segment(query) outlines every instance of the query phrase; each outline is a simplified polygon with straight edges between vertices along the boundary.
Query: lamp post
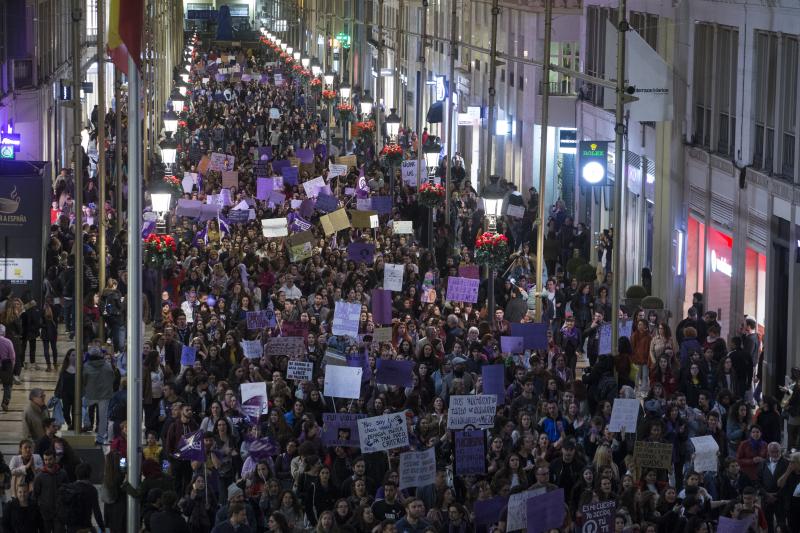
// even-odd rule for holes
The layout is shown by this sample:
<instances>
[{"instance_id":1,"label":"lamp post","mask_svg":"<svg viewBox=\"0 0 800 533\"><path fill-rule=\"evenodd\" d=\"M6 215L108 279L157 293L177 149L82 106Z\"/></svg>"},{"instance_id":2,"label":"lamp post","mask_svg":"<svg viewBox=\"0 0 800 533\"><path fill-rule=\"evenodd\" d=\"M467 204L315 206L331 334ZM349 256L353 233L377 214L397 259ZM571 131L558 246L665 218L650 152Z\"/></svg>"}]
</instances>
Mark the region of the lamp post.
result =
<instances>
[{"instance_id":1,"label":"lamp post","mask_svg":"<svg viewBox=\"0 0 800 533\"><path fill-rule=\"evenodd\" d=\"M484 189L483 200L484 211L488 232L496 232L497 226L497 218L501 216L504 196L501 191L486 190L488 187ZM493 267L488 267L488 319L493 321L495 310L495 272Z\"/></svg>"},{"instance_id":2,"label":"lamp post","mask_svg":"<svg viewBox=\"0 0 800 533\"><path fill-rule=\"evenodd\" d=\"M427 171L428 184L433 185L436 172L438 168L440 155L442 150L441 144L438 139L430 136L423 148ZM428 248L433 249L433 217L434 207L430 205L428 220Z\"/></svg>"},{"instance_id":3,"label":"lamp post","mask_svg":"<svg viewBox=\"0 0 800 533\"><path fill-rule=\"evenodd\" d=\"M385 120L388 142L389 145L397 145L401 121L401 118L396 113L396 109L390 109L390 114ZM390 195L393 201L394 192L395 170L393 160L389 160L393 162L390 165Z\"/></svg>"},{"instance_id":4,"label":"lamp post","mask_svg":"<svg viewBox=\"0 0 800 533\"><path fill-rule=\"evenodd\" d=\"M333 104L333 100L326 100L326 104L328 113L326 128L326 157L330 156L331 134L332 108ZM335 81L335 75L332 70L328 70L323 76L323 87L327 90L333 90Z\"/></svg>"},{"instance_id":5,"label":"lamp post","mask_svg":"<svg viewBox=\"0 0 800 533\"><path fill-rule=\"evenodd\" d=\"M185 97L180 91L177 87L173 89L170 95L170 102L171 100L173 110L178 114L182 113L185 101Z\"/></svg>"},{"instance_id":6,"label":"lamp post","mask_svg":"<svg viewBox=\"0 0 800 533\"><path fill-rule=\"evenodd\" d=\"M365 91L360 101L360 110L362 117L362 121L367 121L373 110L374 104L372 99L369 95L369 91ZM373 147L377 154L377 134L375 137L375 144ZM375 122L376 126L378 122ZM377 133L377 127L376 128Z\"/></svg>"},{"instance_id":7,"label":"lamp post","mask_svg":"<svg viewBox=\"0 0 800 533\"><path fill-rule=\"evenodd\" d=\"M349 106L351 103L350 98L351 100L352 91L351 86L346 81L339 86L339 93L341 104L346 104ZM348 137L348 120L344 117L342 121L343 131L343 155L347 155Z\"/></svg>"},{"instance_id":8,"label":"lamp post","mask_svg":"<svg viewBox=\"0 0 800 533\"><path fill-rule=\"evenodd\" d=\"M177 141L169 135L158 144L161 151L162 162L165 164L165 175L168 175L172 173L172 166L175 164L177 152Z\"/></svg>"}]
</instances>

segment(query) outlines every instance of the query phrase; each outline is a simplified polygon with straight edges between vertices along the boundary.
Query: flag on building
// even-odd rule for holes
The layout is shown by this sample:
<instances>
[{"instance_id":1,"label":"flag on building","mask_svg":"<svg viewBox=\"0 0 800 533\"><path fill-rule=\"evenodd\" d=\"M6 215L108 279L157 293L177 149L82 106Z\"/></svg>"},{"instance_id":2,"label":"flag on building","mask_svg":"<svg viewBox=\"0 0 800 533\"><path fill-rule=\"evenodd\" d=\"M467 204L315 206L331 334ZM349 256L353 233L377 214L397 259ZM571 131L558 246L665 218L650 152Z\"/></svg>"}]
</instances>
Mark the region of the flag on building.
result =
<instances>
[{"instance_id":1,"label":"flag on building","mask_svg":"<svg viewBox=\"0 0 800 533\"><path fill-rule=\"evenodd\" d=\"M109 13L108 41L107 46L110 57L117 68L128 75L128 59L130 55L138 68L141 68L141 56L144 7L144 0L110 0Z\"/></svg>"}]
</instances>

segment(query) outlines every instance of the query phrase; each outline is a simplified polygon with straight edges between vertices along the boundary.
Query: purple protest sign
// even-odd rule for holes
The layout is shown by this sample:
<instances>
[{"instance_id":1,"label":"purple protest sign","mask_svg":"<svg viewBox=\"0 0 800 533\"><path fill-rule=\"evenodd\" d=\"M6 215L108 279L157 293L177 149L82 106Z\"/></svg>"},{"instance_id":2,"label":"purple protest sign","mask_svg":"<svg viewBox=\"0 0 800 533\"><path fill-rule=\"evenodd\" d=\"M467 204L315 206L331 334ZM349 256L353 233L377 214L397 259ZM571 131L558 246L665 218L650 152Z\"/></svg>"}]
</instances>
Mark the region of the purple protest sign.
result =
<instances>
[{"instance_id":1,"label":"purple protest sign","mask_svg":"<svg viewBox=\"0 0 800 533\"><path fill-rule=\"evenodd\" d=\"M175 455L179 460L194 461L205 461L205 453L203 441L204 430L200 430L194 433L182 436L179 441Z\"/></svg>"},{"instance_id":2,"label":"purple protest sign","mask_svg":"<svg viewBox=\"0 0 800 533\"><path fill-rule=\"evenodd\" d=\"M308 323L306 323L299 321L283 321L281 324L281 336L286 337L301 337L306 338L308 334Z\"/></svg>"},{"instance_id":3,"label":"purple protest sign","mask_svg":"<svg viewBox=\"0 0 800 533\"><path fill-rule=\"evenodd\" d=\"M253 162L252 172L255 177L267 177L269 174L269 165L268 161L264 160L257 160Z\"/></svg>"},{"instance_id":4,"label":"purple protest sign","mask_svg":"<svg viewBox=\"0 0 800 533\"><path fill-rule=\"evenodd\" d=\"M314 159L314 151L310 149L298 149L296 152L296 156L300 161L302 163L306 164L313 163Z\"/></svg>"},{"instance_id":5,"label":"purple protest sign","mask_svg":"<svg viewBox=\"0 0 800 533\"><path fill-rule=\"evenodd\" d=\"M281 174L283 177L286 184L294 186L298 184L299 172L299 168L292 166L286 166L281 169Z\"/></svg>"},{"instance_id":6,"label":"purple protest sign","mask_svg":"<svg viewBox=\"0 0 800 533\"><path fill-rule=\"evenodd\" d=\"M501 364L495 365L487 365L482 367L483 394L493 394L497 396L497 405L503 405L505 397L505 365Z\"/></svg>"},{"instance_id":7,"label":"purple protest sign","mask_svg":"<svg viewBox=\"0 0 800 533\"><path fill-rule=\"evenodd\" d=\"M286 196L282 193L274 190L269 193L268 201L276 206L281 205L285 202Z\"/></svg>"},{"instance_id":8,"label":"purple protest sign","mask_svg":"<svg viewBox=\"0 0 800 533\"><path fill-rule=\"evenodd\" d=\"M293 217L289 226L289 230L294 233L295 232L300 232L309 230L311 228L312 224L301 217L293 213L288 214Z\"/></svg>"},{"instance_id":9,"label":"purple protest sign","mask_svg":"<svg viewBox=\"0 0 800 533\"><path fill-rule=\"evenodd\" d=\"M281 160L276 160L272 162L272 167L274 171L279 172L285 167L287 167L291 166L291 162L288 160L283 159Z\"/></svg>"},{"instance_id":10,"label":"purple protest sign","mask_svg":"<svg viewBox=\"0 0 800 533\"><path fill-rule=\"evenodd\" d=\"M192 346L188 346L184 345L182 348L181 357L181 366L191 366L195 363L196 357L196 348Z\"/></svg>"},{"instance_id":11,"label":"purple protest sign","mask_svg":"<svg viewBox=\"0 0 800 533\"><path fill-rule=\"evenodd\" d=\"M358 263L374 264L375 245L368 243L352 243L347 247L348 259Z\"/></svg>"},{"instance_id":12,"label":"purple protest sign","mask_svg":"<svg viewBox=\"0 0 800 533\"><path fill-rule=\"evenodd\" d=\"M362 383L366 383L372 379L372 372L369 363L368 355L364 352L356 353L347 354L346 357L347 366L352 367L358 367L362 368Z\"/></svg>"},{"instance_id":13,"label":"purple protest sign","mask_svg":"<svg viewBox=\"0 0 800 533\"><path fill-rule=\"evenodd\" d=\"M274 181L272 178L264 177L258 177L257 180L257 185L256 198L259 200L266 201L274 188Z\"/></svg>"},{"instance_id":14,"label":"purple protest sign","mask_svg":"<svg viewBox=\"0 0 800 533\"><path fill-rule=\"evenodd\" d=\"M269 437L263 437L252 442L249 447L248 451L248 455L256 461L265 461L272 457L280 454L280 445Z\"/></svg>"},{"instance_id":15,"label":"purple protest sign","mask_svg":"<svg viewBox=\"0 0 800 533\"><path fill-rule=\"evenodd\" d=\"M455 471L456 475L481 475L486 473L486 462L485 435L483 431L479 430L466 430L462 431L455 431Z\"/></svg>"},{"instance_id":16,"label":"purple protest sign","mask_svg":"<svg viewBox=\"0 0 800 533\"><path fill-rule=\"evenodd\" d=\"M539 350L540 349L547 349L547 334L548 324L544 323L511 323L511 336L523 337L523 345L525 349Z\"/></svg>"},{"instance_id":17,"label":"purple protest sign","mask_svg":"<svg viewBox=\"0 0 800 533\"><path fill-rule=\"evenodd\" d=\"M581 510L584 517L584 524L582 529L582 533L595 533L605 531L612 531L613 527L613 518L615 513L616 503L614 500L609 500L592 503L582 506Z\"/></svg>"},{"instance_id":18,"label":"purple protest sign","mask_svg":"<svg viewBox=\"0 0 800 533\"><path fill-rule=\"evenodd\" d=\"M319 193L316 200L315 208L320 211L324 213L331 213L339 208L339 202L337 198L331 195Z\"/></svg>"},{"instance_id":19,"label":"purple protest sign","mask_svg":"<svg viewBox=\"0 0 800 533\"><path fill-rule=\"evenodd\" d=\"M378 212L378 214L384 215L387 214L391 214L392 208L392 200L390 196L372 196L371 199L371 209Z\"/></svg>"},{"instance_id":20,"label":"purple protest sign","mask_svg":"<svg viewBox=\"0 0 800 533\"><path fill-rule=\"evenodd\" d=\"M468 278L473 279L479 279L479 266L475 265L468 265L464 266L459 266L458 273L460 277Z\"/></svg>"},{"instance_id":21,"label":"purple protest sign","mask_svg":"<svg viewBox=\"0 0 800 533\"><path fill-rule=\"evenodd\" d=\"M300 204L299 211L302 216L307 218L312 216L314 212L315 202L311 199L306 199Z\"/></svg>"},{"instance_id":22,"label":"purple protest sign","mask_svg":"<svg viewBox=\"0 0 800 533\"><path fill-rule=\"evenodd\" d=\"M474 519L476 525L491 525L499 522L502 511L508 504L508 497L498 496L485 500L477 500L474 504Z\"/></svg>"},{"instance_id":23,"label":"purple protest sign","mask_svg":"<svg viewBox=\"0 0 800 533\"><path fill-rule=\"evenodd\" d=\"M527 533L542 533L554 528L559 529L562 527L565 516L565 510L564 490L560 489L545 493L526 499Z\"/></svg>"},{"instance_id":24,"label":"purple protest sign","mask_svg":"<svg viewBox=\"0 0 800 533\"><path fill-rule=\"evenodd\" d=\"M241 411L247 418L251 424L257 424L261 415L262 409L262 405L264 404L264 400L263 396L252 396L240 405Z\"/></svg>"},{"instance_id":25,"label":"purple protest sign","mask_svg":"<svg viewBox=\"0 0 800 533\"><path fill-rule=\"evenodd\" d=\"M263 147L259 147L258 150L258 158L261 159L266 156L267 160L271 159L273 155L272 149L271 146L265 146Z\"/></svg>"},{"instance_id":26,"label":"purple protest sign","mask_svg":"<svg viewBox=\"0 0 800 533\"><path fill-rule=\"evenodd\" d=\"M273 327L275 323L274 311L268 309L263 310L247 312L246 315L247 329L252 330L261 330L267 327Z\"/></svg>"},{"instance_id":27,"label":"purple protest sign","mask_svg":"<svg viewBox=\"0 0 800 533\"><path fill-rule=\"evenodd\" d=\"M380 289L373 289L372 294L371 303L374 322L378 324L391 324L392 320L392 302L391 291Z\"/></svg>"},{"instance_id":28,"label":"purple protest sign","mask_svg":"<svg viewBox=\"0 0 800 533\"><path fill-rule=\"evenodd\" d=\"M460 302L477 303L480 280L476 279L452 276L448 278L448 285L446 295L446 299L452 301Z\"/></svg>"},{"instance_id":29,"label":"purple protest sign","mask_svg":"<svg viewBox=\"0 0 800 533\"><path fill-rule=\"evenodd\" d=\"M378 359L377 362L376 382L382 384L395 385L405 387L413 387L413 375L414 361L398 361L386 359Z\"/></svg>"},{"instance_id":30,"label":"purple protest sign","mask_svg":"<svg viewBox=\"0 0 800 533\"><path fill-rule=\"evenodd\" d=\"M324 446L360 447L360 440L357 421L362 418L368 417L364 414L334 413L323 413L323 424L322 441Z\"/></svg>"},{"instance_id":31,"label":"purple protest sign","mask_svg":"<svg viewBox=\"0 0 800 533\"><path fill-rule=\"evenodd\" d=\"M503 353L516 354L524 352L524 338L516 336L501 336L500 340L501 342L501 350Z\"/></svg>"},{"instance_id":32,"label":"purple protest sign","mask_svg":"<svg viewBox=\"0 0 800 533\"><path fill-rule=\"evenodd\" d=\"M318 144L315 150L315 153L320 156L323 160L327 159L327 146L324 144Z\"/></svg>"},{"instance_id":33,"label":"purple protest sign","mask_svg":"<svg viewBox=\"0 0 800 533\"><path fill-rule=\"evenodd\" d=\"M720 517L717 530L717 533L745 533L749 530L750 526L753 522L755 515L750 515L749 517L738 520L726 517Z\"/></svg>"}]
</instances>

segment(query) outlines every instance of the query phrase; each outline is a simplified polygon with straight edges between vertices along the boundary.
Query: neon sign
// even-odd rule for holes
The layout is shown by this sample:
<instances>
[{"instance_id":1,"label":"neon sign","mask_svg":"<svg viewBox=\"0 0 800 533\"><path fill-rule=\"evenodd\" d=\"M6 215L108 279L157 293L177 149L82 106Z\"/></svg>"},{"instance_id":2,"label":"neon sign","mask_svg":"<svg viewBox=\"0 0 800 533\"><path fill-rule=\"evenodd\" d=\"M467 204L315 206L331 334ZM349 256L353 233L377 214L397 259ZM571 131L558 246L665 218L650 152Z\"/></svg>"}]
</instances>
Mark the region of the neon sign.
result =
<instances>
[{"instance_id":1,"label":"neon sign","mask_svg":"<svg viewBox=\"0 0 800 533\"><path fill-rule=\"evenodd\" d=\"M713 249L711 252L711 268L712 272L720 272L728 277L732 277L732 267L728 260L723 257L717 255Z\"/></svg>"},{"instance_id":2,"label":"neon sign","mask_svg":"<svg viewBox=\"0 0 800 533\"><path fill-rule=\"evenodd\" d=\"M5 132L0 129L0 159L15 159L15 153L19 151L21 143L21 139L20 135L14 133L12 125L9 123L6 128Z\"/></svg>"}]
</instances>

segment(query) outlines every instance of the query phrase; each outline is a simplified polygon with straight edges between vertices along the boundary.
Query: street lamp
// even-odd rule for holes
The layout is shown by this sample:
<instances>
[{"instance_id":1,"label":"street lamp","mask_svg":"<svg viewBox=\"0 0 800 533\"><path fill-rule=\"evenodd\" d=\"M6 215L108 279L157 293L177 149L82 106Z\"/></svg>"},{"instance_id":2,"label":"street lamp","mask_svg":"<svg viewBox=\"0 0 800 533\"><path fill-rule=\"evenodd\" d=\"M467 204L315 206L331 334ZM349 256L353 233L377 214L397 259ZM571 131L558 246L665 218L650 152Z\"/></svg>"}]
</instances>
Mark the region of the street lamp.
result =
<instances>
[{"instance_id":1,"label":"street lamp","mask_svg":"<svg viewBox=\"0 0 800 533\"><path fill-rule=\"evenodd\" d=\"M390 143L395 144L397 143L400 127L401 121L400 117L396 113L396 109L392 108L390 112L385 121L387 136L389 139Z\"/></svg>"},{"instance_id":2,"label":"street lamp","mask_svg":"<svg viewBox=\"0 0 800 533\"><path fill-rule=\"evenodd\" d=\"M483 192L483 201L484 213L486 218L487 228L489 232L495 232L497 228L497 219L502 213L504 194L498 189L493 189L486 187ZM488 314L489 320L493 320L495 311L495 273L493 268L489 267L488 278ZM492 180L490 177L490 182L496 182L497 180Z\"/></svg>"},{"instance_id":3,"label":"street lamp","mask_svg":"<svg viewBox=\"0 0 800 533\"><path fill-rule=\"evenodd\" d=\"M435 176L439 165L439 160L442 149L438 137L429 136L428 140L423 147L424 156L428 173L428 184L433 185ZM433 248L433 217L434 207L430 206L428 216L428 247ZM445 209L449 208L447 205Z\"/></svg>"},{"instance_id":4,"label":"street lamp","mask_svg":"<svg viewBox=\"0 0 800 533\"><path fill-rule=\"evenodd\" d=\"M164 127L165 133L169 136L173 135L177 130L177 126L179 118L177 114L171 110L167 110L162 115L162 119Z\"/></svg>"},{"instance_id":5,"label":"street lamp","mask_svg":"<svg viewBox=\"0 0 800 533\"><path fill-rule=\"evenodd\" d=\"M311 62L310 58L306 57L302 57L301 62L301 64L304 69L308 69L309 67Z\"/></svg>"},{"instance_id":6,"label":"street lamp","mask_svg":"<svg viewBox=\"0 0 800 533\"><path fill-rule=\"evenodd\" d=\"M190 76L190 75L188 72L184 71L185 72L181 72L179 75L181 79L184 83L188 83Z\"/></svg>"},{"instance_id":7,"label":"street lamp","mask_svg":"<svg viewBox=\"0 0 800 533\"><path fill-rule=\"evenodd\" d=\"M177 142L170 137L167 137L158 144L161 150L161 155L163 163L168 167L170 167L174 164L176 160L177 148Z\"/></svg>"},{"instance_id":8,"label":"street lamp","mask_svg":"<svg viewBox=\"0 0 800 533\"><path fill-rule=\"evenodd\" d=\"M335 75L336 74L329 70L323 75L324 84L328 87L329 87L333 86L335 79Z\"/></svg>"},{"instance_id":9,"label":"street lamp","mask_svg":"<svg viewBox=\"0 0 800 533\"><path fill-rule=\"evenodd\" d=\"M311 63L311 67L312 75L317 78L320 74L322 70L322 68L318 60L315 58Z\"/></svg>"},{"instance_id":10,"label":"street lamp","mask_svg":"<svg viewBox=\"0 0 800 533\"><path fill-rule=\"evenodd\" d=\"M346 81L339 86L339 94L341 99L349 103L350 98L352 93L352 90L350 86Z\"/></svg>"},{"instance_id":11,"label":"street lamp","mask_svg":"<svg viewBox=\"0 0 800 533\"><path fill-rule=\"evenodd\" d=\"M182 81L178 81L175 85L181 95L181 96L185 97L189 86L186 82Z\"/></svg>"},{"instance_id":12,"label":"street lamp","mask_svg":"<svg viewBox=\"0 0 800 533\"><path fill-rule=\"evenodd\" d=\"M293 56L294 50L295 49L291 46L287 46L286 50L285 51L289 56Z\"/></svg>"},{"instance_id":13,"label":"street lamp","mask_svg":"<svg viewBox=\"0 0 800 533\"><path fill-rule=\"evenodd\" d=\"M177 88L174 88L170 95L170 99L172 103L173 109L177 113L183 112L184 101L185 103L185 98Z\"/></svg>"}]
</instances>

